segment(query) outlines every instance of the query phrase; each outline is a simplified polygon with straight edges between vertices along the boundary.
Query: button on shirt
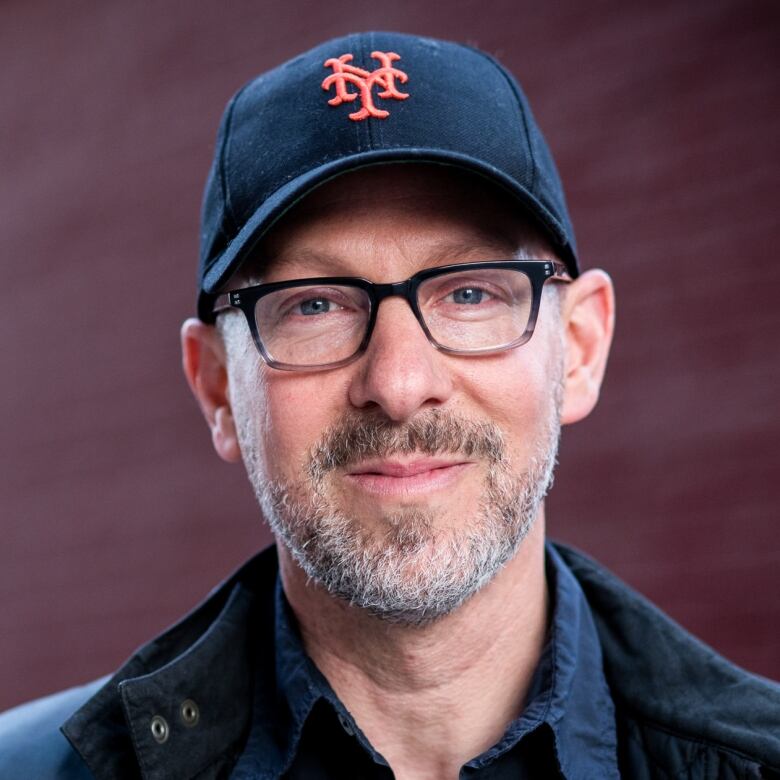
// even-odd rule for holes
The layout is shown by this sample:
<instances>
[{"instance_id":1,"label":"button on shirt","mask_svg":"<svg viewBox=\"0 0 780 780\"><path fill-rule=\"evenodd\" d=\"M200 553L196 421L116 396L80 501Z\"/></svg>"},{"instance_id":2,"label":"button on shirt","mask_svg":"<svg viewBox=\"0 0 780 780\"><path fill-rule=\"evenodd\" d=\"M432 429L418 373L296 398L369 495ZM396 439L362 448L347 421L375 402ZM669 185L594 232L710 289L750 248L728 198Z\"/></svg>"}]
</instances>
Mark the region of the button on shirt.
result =
<instances>
[{"instance_id":1,"label":"button on shirt","mask_svg":"<svg viewBox=\"0 0 780 780\"><path fill-rule=\"evenodd\" d=\"M548 544L546 552L546 571L553 609L548 639L533 678L521 716L508 725L503 737L487 751L465 763L459 777L480 780L507 778L618 778L614 707L602 668L601 648L591 614L580 586L556 551ZM378 753L303 648L294 617L278 580L276 596L274 658L258 659L251 726L248 739L230 777L236 780L260 778L393 778L392 771L383 757ZM272 678L276 696L269 696L269 682Z\"/></svg>"}]
</instances>

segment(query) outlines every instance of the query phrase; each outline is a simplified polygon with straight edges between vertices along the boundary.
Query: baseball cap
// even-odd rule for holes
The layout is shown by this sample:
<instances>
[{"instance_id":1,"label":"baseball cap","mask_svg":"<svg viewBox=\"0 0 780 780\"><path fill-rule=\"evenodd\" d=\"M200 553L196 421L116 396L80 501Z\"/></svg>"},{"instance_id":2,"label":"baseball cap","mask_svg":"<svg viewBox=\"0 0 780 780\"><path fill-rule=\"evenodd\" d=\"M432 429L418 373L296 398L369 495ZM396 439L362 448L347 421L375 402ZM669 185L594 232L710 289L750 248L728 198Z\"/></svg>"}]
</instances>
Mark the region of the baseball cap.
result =
<instances>
[{"instance_id":1,"label":"baseball cap","mask_svg":"<svg viewBox=\"0 0 780 780\"><path fill-rule=\"evenodd\" d=\"M214 158L205 189L201 218L198 316L205 322L213 322L212 303L270 227L301 198L325 182L345 172L372 165L407 162L426 162L454 166L483 176L507 190L544 233L574 276L578 274L575 240L560 179L551 154L518 83L494 58L470 46L428 38L389 32L355 33L325 42L245 84L227 104L219 129Z\"/></svg>"}]
</instances>

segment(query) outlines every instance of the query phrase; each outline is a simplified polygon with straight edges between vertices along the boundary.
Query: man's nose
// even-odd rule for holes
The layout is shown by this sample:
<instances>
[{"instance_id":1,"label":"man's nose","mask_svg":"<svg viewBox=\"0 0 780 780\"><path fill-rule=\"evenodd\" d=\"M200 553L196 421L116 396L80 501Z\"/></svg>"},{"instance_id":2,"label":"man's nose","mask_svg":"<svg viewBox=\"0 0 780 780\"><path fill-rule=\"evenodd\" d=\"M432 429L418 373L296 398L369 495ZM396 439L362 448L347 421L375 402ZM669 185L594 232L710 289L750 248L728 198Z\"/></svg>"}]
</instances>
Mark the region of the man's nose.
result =
<instances>
[{"instance_id":1,"label":"man's nose","mask_svg":"<svg viewBox=\"0 0 780 780\"><path fill-rule=\"evenodd\" d=\"M451 374L447 366L447 358L431 344L407 302L398 296L384 299L379 307L375 325L367 350L355 364L356 372L350 384L349 401L357 408L379 407L390 419L400 422L409 419L422 407L443 404L451 397L453 387Z\"/></svg>"}]
</instances>

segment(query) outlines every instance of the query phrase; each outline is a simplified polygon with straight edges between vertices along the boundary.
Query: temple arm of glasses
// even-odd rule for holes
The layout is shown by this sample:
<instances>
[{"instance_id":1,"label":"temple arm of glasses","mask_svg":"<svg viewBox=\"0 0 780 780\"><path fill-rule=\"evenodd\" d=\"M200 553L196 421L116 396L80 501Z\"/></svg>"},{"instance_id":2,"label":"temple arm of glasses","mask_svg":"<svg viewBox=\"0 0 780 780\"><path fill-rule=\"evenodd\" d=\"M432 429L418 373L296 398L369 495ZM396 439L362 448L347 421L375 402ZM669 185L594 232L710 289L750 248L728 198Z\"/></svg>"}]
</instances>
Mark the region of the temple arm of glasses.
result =
<instances>
[{"instance_id":1,"label":"temple arm of glasses","mask_svg":"<svg viewBox=\"0 0 780 780\"><path fill-rule=\"evenodd\" d=\"M548 277L559 281L571 282L573 279L565 264L559 261L552 261L553 269L553 273Z\"/></svg>"},{"instance_id":2,"label":"temple arm of glasses","mask_svg":"<svg viewBox=\"0 0 780 780\"><path fill-rule=\"evenodd\" d=\"M230 293L225 293L218 296L213 303L212 308L212 313L216 315L233 307L233 303L230 296Z\"/></svg>"}]
</instances>

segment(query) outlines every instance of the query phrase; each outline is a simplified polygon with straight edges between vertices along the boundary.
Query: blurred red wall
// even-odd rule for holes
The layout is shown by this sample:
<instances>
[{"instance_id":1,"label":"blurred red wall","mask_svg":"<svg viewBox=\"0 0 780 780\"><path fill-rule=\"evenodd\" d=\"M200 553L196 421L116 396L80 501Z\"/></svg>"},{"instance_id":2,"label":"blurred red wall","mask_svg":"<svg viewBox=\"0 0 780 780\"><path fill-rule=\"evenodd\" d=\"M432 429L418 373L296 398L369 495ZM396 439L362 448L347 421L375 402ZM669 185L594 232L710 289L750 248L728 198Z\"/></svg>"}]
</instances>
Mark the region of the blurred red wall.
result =
<instances>
[{"instance_id":1,"label":"blurred red wall","mask_svg":"<svg viewBox=\"0 0 780 780\"><path fill-rule=\"evenodd\" d=\"M21 0L0 6L0 134L2 389L0 401L0 708L111 671L138 645L165 627L268 538L241 470L218 461L179 370L178 325L193 309L200 195L223 102L245 80L323 39L362 28L398 29L471 42L499 56L520 77L557 158L567 189L585 266L606 267L616 282L619 304L618 331L601 405L590 419L564 432L561 462L549 509L551 534L586 549L732 660L765 675L780 677L780 446L780 271L777 222L780 6L773 2L469 2L450 1L445 8L406 0L385 4L210 2L177 3Z\"/></svg>"}]
</instances>

